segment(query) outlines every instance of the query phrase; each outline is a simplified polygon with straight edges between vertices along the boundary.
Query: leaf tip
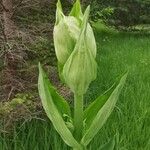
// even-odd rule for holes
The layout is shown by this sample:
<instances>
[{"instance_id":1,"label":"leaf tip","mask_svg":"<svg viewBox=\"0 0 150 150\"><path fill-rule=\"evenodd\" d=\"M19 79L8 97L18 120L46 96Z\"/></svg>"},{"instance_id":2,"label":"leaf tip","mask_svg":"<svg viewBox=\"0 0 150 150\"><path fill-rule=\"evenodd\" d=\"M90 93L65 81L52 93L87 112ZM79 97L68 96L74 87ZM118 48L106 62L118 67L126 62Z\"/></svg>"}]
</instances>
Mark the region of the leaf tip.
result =
<instances>
[{"instance_id":1,"label":"leaf tip","mask_svg":"<svg viewBox=\"0 0 150 150\"><path fill-rule=\"evenodd\" d=\"M40 61L38 64L39 72L43 69L42 68Z\"/></svg>"}]
</instances>

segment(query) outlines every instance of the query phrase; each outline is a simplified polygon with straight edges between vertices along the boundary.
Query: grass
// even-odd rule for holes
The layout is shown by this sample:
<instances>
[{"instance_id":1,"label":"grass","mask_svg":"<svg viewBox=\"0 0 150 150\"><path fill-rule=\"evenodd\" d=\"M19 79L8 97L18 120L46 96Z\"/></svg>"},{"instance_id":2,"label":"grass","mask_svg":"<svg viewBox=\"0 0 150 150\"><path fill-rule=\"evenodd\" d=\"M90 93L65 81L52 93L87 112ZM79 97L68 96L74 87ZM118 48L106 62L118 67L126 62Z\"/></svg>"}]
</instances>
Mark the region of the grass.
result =
<instances>
[{"instance_id":1,"label":"grass","mask_svg":"<svg viewBox=\"0 0 150 150\"><path fill-rule=\"evenodd\" d=\"M111 86L117 77L119 75L128 69L129 73L127 81L125 86L120 96L116 107L107 122L91 143L88 150L97 150L100 146L102 144L106 142L115 135L117 135L117 145L119 150L149 150L150 148L150 83L150 41L149 43L150 36L148 35L137 34L121 33L104 33L100 32L96 34L97 43L98 47L97 62L99 66L97 79L92 83L85 97L85 105L93 100ZM33 120L22 125L15 125L12 135L7 136L1 133L0 140L0 150L69 150L70 148L66 146L59 136L53 128L50 121Z\"/></svg>"}]
</instances>

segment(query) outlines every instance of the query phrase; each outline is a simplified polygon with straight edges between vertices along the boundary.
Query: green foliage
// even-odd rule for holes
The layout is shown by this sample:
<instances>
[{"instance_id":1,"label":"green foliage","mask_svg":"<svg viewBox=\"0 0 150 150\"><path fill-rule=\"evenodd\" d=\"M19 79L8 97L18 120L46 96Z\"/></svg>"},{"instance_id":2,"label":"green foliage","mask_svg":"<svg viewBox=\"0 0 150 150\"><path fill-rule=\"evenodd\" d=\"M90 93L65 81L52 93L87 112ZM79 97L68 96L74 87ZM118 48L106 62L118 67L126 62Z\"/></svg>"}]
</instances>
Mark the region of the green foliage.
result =
<instances>
[{"instance_id":1,"label":"green foliage","mask_svg":"<svg viewBox=\"0 0 150 150\"><path fill-rule=\"evenodd\" d=\"M61 99L59 95L57 95L58 97L59 102L64 106L60 107L57 106L60 106L55 104L59 104L53 101L56 101L55 97L52 96L56 94L48 80L47 76L46 76L41 67L40 65L39 68L39 77L38 86L39 92L42 102L44 108L47 115L52 122L55 128L65 142L70 146L74 148L78 148L80 150L81 148L81 147L74 138L68 128L63 118L62 114L59 112L62 112L62 110L58 110L63 107L64 107L64 114L68 114L69 108L66 101L65 103L63 100L64 99Z\"/></svg>"},{"instance_id":2,"label":"green foliage","mask_svg":"<svg viewBox=\"0 0 150 150\"><path fill-rule=\"evenodd\" d=\"M150 80L149 76L150 72L149 68L150 62L150 44L148 35L129 33L104 33L100 34L95 32L98 50L97 53L98 73L97 78L92 84L89 88L85 96L85 105L87 106L88 103L92 103L98 96L104 93L115 81L118 74L122 74L123 71L130 68L130 72L127 80L126 85L122 91L118 101L114 110L104 126L92 141L88 147L89 150L96 150L100 148L103 144L108 142L110 138L117 133L119 134L118 141L115 146L117 146L119 150L125 150L123 149L132 150L149 150L150 144L150 138L149 136L150 130L149 126L150 122L150 113L149 106L150 92L148 92ZM59 135L53 127L51 122L47 119L43 118L32 119L24 122L18 122L12 127L13 131L8 134L2 131L2 127L0 130L0 150L12 150L13 147L16 150L28 150L32 149L41 150L71 150L63 141Z\"/></svg>"},{"instance_id":3,"label":"green foliage","mask_svg":"<svg viewBox=\"0 0 150 150\"><path fill-rule=\"evenodd\" d=\"M5 116L10 114L8 113L10 113L15 110L17 110L15 109L19 106L25 105L30 107L28 108L32 108L33 105L31 105L33 97L31 94L20 93L20 95L18 92L18 94L14 96L16 97L11 100L7 102L1 102L0 105L0 116Z\"/></svg>"},{"instance_id":4,"label":"green foliage","mask_svg":"<svg viewBox=\"0 0 150 150\"><path fill-rule=\"evenodd\" d=\"M65 114L70 115L69 111L70 112L68 104L57 94L49 82L47 77L40 66L39 67L39 71L40 71L39 75L39 79L38 83L39 87L39 92L42 102L44 108L47 114L47 115L52 122L55 128L65 142L70 146L74 148L77 148L82 149L82 148L73 137L71 133L68 129L67 125L64 120L63 118L63 114ZM111 91L110 89L107 97L107 93L105 97L101 99L101 95L96 101L94 101L85 112L85 119L89 119L88 122L91 121L91 123L89 127L83 136L83 137L80 143L86 147L93 138L97 133L106 121L111 113L115 105L122 88L125 82L127 74L125 74L121 79L118 85L117 83L115 88ZM103 105L104 106L100 105L100 109L99 107L97 110L95 115L95 107L93 107L94 104L98 105L98 104L100 100ZM92 111L93 115L90 115ZM103 99L104 102L102 102ZM93 118L90 117L92 116ZM72 123L71 121L70 124ZM85 124L86 126L86 121Z\"/></svg>"},{"instance_id":5,"label":"green foliage","mask_svg":"<svg viewBox=\"0 0 150 150\"><path fill-rule=\"evenodd\" d=\"M101 101L101 103L104 103L102 107L100 106L99 111L95 113L94 107L91 107L87 110L90 110L86 112L88 116L92 114L89 113L93 113L93 115L95 115L93 120L92 121L91 125L89 126L85 132L81 141L84 145L88 145L89 143L94 137L102 127L107 120L110 115L112 112L115 106L121 91L125 83L127 75L127 72L116 85L115 89L111 92L111 95L108 91L106 94L107 101L105 98L101 99L101 96L98 98L96 102L94 101L93 103L99 104L99 101ZM85 119L89 119L91 121L92 118L90 116L89 118L85 118Z\"/></svg>"},{"instance_id":6,"label":"green foliage","mask_svg":"<svg viewBox=\"0 0 150 150\"><path fill-rule=\"evenodd\" d=\"M47 87L48 89L46 90L50 92L49 98L45 98L46 100L51 99L52 99L52 100L54 104L57 108L62 117L63 117L64 114L70 117L71 119L71 113L70 108L67 102L66 100L65 102L65 99L59 95L49 81L48 78L42 69L40 63L39 66L39 88L40 94L41 96L44 92L44 90L46 87L45 88L43 87L44 88L41 87L43 83L43 86L49 86ZM46 96L46 91L45 94ZM48 101L47 103L49 103Z\"/></svg>"},{"instance_id":7,"label":"green foliage","mask_svg":"<svg viewBox=\"0 0 150 150\"><path fill-rule=\"evenodd\" d=\"M149 0L144 0L146 1L140 0L126 0L122 1L118 0L113 1L109 0L103 0L99 1L97 0L93 0L95 1L91 1L92 9L92 20L96 20L101 19L107 24L112 25L118 28L125 27L127 27L139 24L150 24L150 20L149 11L150 4Z\"/></svg>"},{"instance_id":8,"label":"green foliage","mask_svg":"<svg viewBox=\"0 0 150 150\"><path fill-rule=\"evenodd\" d=\"M64 16L61 5L60 0L58 0L57 4L56 17L56 21L54 29L54 42L56 54L58 61L62 66L62 74L66 84L68 85L74 94L74 117L72 118L70 114L70 109L68 103L64 101L64 99L59 96L52 86L48 80L48 78L39 64L39 77L38 84L39 94L45 111L48 117L51 121L56 130L60 135L64 142L75 150L81 150L85 149L90 142L95 136L105 123L112 112L116 104L117 100L124 85L127 75L127 73L122 77L120 81L115 84L115 87L112 91L106 92L106 96L97 98L96 101L93 102L94 104L90 105L84 116L83 105L83 96L86 92L89 86L90 82L96 78L97 70L97 65L95 61L96 53L96 47L95 38L92 29L88 23L90 9L89 5L82 16L79 0L76 1L71 12L69 17ZM63 119L64 115L68 117L72 120L69 124ZM78 28L80 33L78 34L73 30ZM65 26L68 27L64 29L64 33L60 32L63 28ZM65 32L69 33L65 38L63 36ZM95 103L100 106L95 109ZM61 42L64 40L68 41L69 43ZM78 21L78 24L74 23ZM71 40L75 40L75 43ZM69 128L71 124L71 130ZM70 32L68 31L70 27ZM85 126L82 125L85 123ZM63 26L59 26L62 24Z\"/></svg>"},{"instance_id":9,"label":"green foliage","mask_svg":"<svg viewBox=\"0 0 150 150\"><path fill-rule=\"evenodd\" d=\"M87 107L84 112L84 118L86 126L85 125L85 130L87 130L90 126L95 117L99 111L103 106L106 102L107 100L110 96L113 91L116 87L117 84L114 84L111 88L102 95L100 96Z\"/></svg>"}]
</instances>

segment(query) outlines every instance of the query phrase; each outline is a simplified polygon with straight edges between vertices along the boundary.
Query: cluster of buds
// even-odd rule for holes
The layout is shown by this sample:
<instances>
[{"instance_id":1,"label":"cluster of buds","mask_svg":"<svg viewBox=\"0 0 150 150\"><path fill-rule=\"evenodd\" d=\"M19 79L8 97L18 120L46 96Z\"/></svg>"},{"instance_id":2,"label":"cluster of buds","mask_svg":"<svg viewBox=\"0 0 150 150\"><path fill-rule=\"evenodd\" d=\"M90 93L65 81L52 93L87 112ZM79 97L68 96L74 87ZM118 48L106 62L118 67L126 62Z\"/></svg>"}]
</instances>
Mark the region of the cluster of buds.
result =
<instances>
[{"instance_id":1,"label":"cluster of buds","mask_svg":"<svg viewBox=\"0 0 150 150\"><path fill-rule=\"evenodd\" d=\"M91 81L92 81L96 78L97 66L95 59L96 55L96 44L94 34L92 29L88 21L90 9L90 6L88 6L83 15L80 4L79 0L77 0L72 9L69 15L70 16L65 16L63 13L60 1L59 0L57 4L56 17L56 22L54 28L54 41L56 56L58 60L59 72L61 78L70 88L74 93L83 94L85 93Z\"/></svg>"}]
</instances>

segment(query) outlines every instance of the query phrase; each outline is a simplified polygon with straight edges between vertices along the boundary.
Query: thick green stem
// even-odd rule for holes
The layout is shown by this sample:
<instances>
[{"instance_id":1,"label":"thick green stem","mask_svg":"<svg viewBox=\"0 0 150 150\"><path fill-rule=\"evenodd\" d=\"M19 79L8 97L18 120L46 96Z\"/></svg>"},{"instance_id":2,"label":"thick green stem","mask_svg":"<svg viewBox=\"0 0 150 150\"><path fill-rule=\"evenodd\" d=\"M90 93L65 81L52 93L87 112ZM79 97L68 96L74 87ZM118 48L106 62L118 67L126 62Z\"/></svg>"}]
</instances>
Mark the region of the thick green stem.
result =
<instances>
[{"instance_id":1,"label":"thick green stem","mask_svg":"<svg viewBox=\"0 0 150 150\"><path fill-rule=\"evenodd\" d=\"M81 95L75 94L74 97L74 126L75 130L74 132L74 136L79 143L82 137L83 125L83 95Z\"/></svg>"}]
</instances>

